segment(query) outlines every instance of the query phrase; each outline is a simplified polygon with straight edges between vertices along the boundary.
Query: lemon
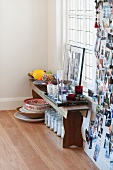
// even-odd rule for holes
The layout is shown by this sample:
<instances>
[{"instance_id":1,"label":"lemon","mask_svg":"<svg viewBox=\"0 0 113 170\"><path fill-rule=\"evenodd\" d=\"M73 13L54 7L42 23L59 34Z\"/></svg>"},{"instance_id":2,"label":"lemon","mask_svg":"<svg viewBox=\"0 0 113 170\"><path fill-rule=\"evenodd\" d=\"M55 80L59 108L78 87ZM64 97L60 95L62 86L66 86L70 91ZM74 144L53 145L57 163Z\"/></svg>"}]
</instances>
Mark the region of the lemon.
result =
<instances>
[{"instance_id":1,"label":"lemon","mask_svg":"<svg viewBox=\"0 0 113 170\"><path fill-rule=\"evenodd\" d=\"M34 70L32 74L32 75L34 78L34 79L38 80L42 78L42 77L45 73L45 71L43 70Z\"/></svg>"}]
</instances>

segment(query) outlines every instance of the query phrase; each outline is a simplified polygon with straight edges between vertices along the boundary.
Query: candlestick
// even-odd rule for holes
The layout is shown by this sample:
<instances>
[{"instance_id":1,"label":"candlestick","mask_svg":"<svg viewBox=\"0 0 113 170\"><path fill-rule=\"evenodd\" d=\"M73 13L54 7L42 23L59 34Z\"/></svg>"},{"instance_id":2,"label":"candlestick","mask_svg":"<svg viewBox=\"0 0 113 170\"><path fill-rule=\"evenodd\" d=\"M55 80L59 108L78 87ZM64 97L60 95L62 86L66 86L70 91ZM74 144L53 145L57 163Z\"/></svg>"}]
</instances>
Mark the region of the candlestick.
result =
<instances>
[{"instance_id":1,"label":"candlestick","mask_svg":"<svg viewBox=\"0 0 113 170\"><path fill-rule=\"evenodd\" d=\"M59 82L60 74L60 70L57 70L57 80L58 90L58 94L57 99L59 102Z\"/></svg>"},{"instance_id":2,"label":"candlestick","mask_svg":"<svg viewBox=\"0 0 113 170\"><path fill-rule=\"evenodd\" d=\"M63 70L61 70L60 73L61 73L60 76L60 80L63 80Z\"/></svg>"},{"instance_id":3,"label":"candlestick","mask_svg":"<svg viewBox=\"0 0 113 170\"><path fill-rule=\"evenodd\" d=\"M60 77L60 70L57 70L57 79L61 78Z\"/></svg>"}]
</instances>

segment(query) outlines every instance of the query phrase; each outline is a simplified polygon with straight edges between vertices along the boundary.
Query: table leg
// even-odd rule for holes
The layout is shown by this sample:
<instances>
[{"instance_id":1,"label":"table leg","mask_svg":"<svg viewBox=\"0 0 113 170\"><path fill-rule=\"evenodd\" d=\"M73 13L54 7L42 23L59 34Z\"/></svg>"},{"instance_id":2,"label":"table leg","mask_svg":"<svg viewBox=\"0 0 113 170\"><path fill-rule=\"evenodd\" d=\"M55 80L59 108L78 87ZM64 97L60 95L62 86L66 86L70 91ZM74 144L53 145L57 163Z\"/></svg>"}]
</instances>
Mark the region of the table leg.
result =
<instances>
[{"instance_id":1,"label":"table leg","mask_svg":"<svg viewBox=\"0 0 113 170\"><path fill-rule=\"evenodd\" d=\"M70 111L67 116L67 119L63 118L64 127L65 131L65 134L63 140L63 148L69 148L69 147L74 145L80 147L84 146L83 145L83 140L81 130L82 123L83 121L83 117L80 112L81 111Z\"/></svg>"},{"instance_id":2,"label":"table leg","mask_svg":"<svg viewBox=\"0 0 113 170\"><path fill-rule=\"evenodd\" d=\"M32 94L33 98L43 98L41 97L33 90L32 89Z\"/></svg>"}]
</instances>

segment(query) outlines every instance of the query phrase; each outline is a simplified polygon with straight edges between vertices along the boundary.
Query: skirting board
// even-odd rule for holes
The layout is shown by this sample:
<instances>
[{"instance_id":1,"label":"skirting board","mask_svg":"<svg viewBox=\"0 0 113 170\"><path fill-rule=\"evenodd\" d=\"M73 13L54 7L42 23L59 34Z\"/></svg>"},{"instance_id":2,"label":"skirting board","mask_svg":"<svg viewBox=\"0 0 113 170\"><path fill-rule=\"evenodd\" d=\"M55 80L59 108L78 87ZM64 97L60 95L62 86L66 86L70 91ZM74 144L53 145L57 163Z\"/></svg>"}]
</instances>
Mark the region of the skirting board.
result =
<instances>
[{"instance_id":1,"label":"skirting board","mask_svg":"<svg viewBox=\"0 0 113 170\"><path fill-rule=\"evenodd\" d=\"M24 103L23 101L28 98L33 98L31 97L19 97L15 98L1 98L0 101L0 110L14 110L18 107L22 106Z\"/></svg>"}]
</instances>

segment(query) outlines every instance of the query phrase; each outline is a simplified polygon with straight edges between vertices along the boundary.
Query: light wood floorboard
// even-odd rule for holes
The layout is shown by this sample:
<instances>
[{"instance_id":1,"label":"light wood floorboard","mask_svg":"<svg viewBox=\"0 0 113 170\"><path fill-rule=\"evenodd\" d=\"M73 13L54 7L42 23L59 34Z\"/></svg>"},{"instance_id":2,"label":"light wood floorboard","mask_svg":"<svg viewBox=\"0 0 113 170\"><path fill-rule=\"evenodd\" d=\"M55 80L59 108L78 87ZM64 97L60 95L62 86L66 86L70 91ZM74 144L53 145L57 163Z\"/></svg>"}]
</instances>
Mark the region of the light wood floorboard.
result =
<instances>
[{"instance_id":1,"label":"light wood floorboard","mask_svg":"<svg viewBox=\"0 0 113 170\"><path fill-rule=\"evenodd\" d=\"M43 122L34 123L30 123L19 120L14 117L14 115L15 111L0 111L0 170L99 170L86 154L83 149L84 148L74 148L64 149L62 146L62 138L58 137L55 133L45 126Z\"/></svg>"}]
</instances>

